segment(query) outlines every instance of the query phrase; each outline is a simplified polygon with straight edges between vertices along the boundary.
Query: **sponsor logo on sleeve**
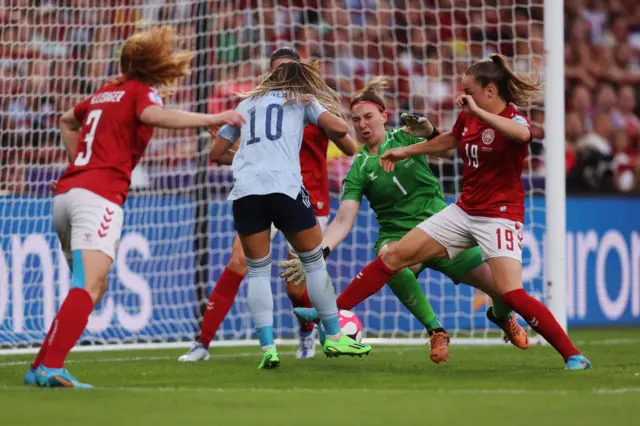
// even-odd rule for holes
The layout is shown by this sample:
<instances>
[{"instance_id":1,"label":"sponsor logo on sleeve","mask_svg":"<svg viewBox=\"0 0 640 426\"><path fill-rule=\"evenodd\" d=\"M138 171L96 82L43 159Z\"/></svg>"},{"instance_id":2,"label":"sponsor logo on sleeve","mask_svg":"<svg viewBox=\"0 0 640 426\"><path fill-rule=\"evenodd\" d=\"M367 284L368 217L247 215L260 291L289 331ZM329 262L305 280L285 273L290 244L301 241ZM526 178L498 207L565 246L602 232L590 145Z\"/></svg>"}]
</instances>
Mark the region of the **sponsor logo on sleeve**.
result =
<instances>
[{"instance_id":1,"label":"sponsor logo on sleeve","mask_svg":"<svg viewBox=\"0 0 640 426\"><path fill-rule=\"evenodd\" d=\"M149 96L149 100L155 104L160 105L158 106L163 106L163 102L162 99L159 94L155 91L151 91L148 95Z\"/></svg>"},{"instance_id":2,"label":"sponsor logo on sleeve","mask_svg":"<svg viewBox=\"0 0 640 426\"><path fill-rule=\"evenodd\" d=\"M516 116L512 117L512 120L525 125L529 126L525 118L519 115L514 115Z\"/></svg>"}]
</instances>

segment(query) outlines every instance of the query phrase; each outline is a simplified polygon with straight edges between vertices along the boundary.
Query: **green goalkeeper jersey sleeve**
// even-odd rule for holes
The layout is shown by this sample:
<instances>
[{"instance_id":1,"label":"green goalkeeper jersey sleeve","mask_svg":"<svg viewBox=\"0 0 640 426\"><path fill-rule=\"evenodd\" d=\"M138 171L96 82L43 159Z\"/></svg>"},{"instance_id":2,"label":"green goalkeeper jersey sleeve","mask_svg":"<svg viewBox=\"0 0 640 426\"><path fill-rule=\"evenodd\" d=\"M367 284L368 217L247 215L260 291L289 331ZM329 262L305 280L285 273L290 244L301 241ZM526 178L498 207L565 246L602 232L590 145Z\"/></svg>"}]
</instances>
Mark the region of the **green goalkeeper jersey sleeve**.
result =
<instances>
[{"instance_id":1,"label":"green goalkeeper jersey sleeve","mask_svg":"<svg viewBox=\"0 0 640 426\"><path fill-rule=\"evenodd\" d=\"M424 155L412 157L397 163L393 172L387 174L379 164L379 156L388 149L407 146L424 140L414 137L396 129L388 131L377 156L371 155L365 146L356 157L343 182L343 191L342 200L352 200L361 201L363 196L367 198L380 226L380 238L405 234L421 222L446 207L439 182L433 174Z\"/></svg>"}]
</instances>

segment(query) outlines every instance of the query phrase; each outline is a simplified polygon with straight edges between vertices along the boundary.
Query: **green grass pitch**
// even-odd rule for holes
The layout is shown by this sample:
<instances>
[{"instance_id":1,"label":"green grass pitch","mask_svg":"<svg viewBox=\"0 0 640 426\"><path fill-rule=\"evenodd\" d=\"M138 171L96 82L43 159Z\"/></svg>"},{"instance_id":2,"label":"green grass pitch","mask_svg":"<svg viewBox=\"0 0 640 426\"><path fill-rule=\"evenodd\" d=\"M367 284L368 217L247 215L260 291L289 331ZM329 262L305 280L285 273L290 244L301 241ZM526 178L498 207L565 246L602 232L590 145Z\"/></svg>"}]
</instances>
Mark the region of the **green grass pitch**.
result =
<instances>
[{"instance_id":1,"label":"green grass pitch","mask_svg":"<svg viewBox=\"0 0 640 426\"><path fill-rule=\"evenodd\" d=\"M402 426L409 425L464 425L609 426L640 424L640 328L575 330L570 334L595 365L592 371L566 372L560 357L548 346L538 346L522 351L510 346L479 347L473 346L451 346L449 363L436 365L429 360L427 346L400 347L376 346L369 357L329 359L319 355L314 360L296 360L290 347L281 347L282 365L278 370L256 371L260 355L255 348L212 348L212 357L207 363L181 364L175 361L181 350L153 350L71 354L67 367L77 377L98 387L92 390L50 390L24 386L21 381L32 356L0 356L0 424L8 426L49 425L125 426L134 425L296 425L301 426L324 425Z\"/></svg>"}]
</instances>

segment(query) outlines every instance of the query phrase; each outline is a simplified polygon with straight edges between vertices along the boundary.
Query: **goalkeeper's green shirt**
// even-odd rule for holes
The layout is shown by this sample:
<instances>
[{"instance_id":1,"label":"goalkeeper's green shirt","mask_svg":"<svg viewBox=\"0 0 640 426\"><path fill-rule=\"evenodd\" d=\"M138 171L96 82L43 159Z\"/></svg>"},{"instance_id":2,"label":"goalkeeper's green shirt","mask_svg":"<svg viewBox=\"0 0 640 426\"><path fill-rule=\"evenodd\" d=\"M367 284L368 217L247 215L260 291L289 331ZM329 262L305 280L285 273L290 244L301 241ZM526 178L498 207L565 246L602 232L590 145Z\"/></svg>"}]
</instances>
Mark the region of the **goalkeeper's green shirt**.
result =
<instances>
[{"instance_id":1,"label":"goalkeeper's green shirt","mask_svg":"<svg viewBox=\"0 0 640 426\"><path fill-rule=\"evenodd\" d=\"M365 145L356 157L343 182L343 191L342 200L350 200L361 201L363 196L367 198L380 226L379 239L400 238L420 223L446 207L439 182L433 174L428 164L426 156L414 156L397 163L393 172L387 174L379 164L379 156L390 148L406 146L424 141L396 129L387 131L385 139L381 145L378 155L370 155Z\"/></svg>"}]
</instances>

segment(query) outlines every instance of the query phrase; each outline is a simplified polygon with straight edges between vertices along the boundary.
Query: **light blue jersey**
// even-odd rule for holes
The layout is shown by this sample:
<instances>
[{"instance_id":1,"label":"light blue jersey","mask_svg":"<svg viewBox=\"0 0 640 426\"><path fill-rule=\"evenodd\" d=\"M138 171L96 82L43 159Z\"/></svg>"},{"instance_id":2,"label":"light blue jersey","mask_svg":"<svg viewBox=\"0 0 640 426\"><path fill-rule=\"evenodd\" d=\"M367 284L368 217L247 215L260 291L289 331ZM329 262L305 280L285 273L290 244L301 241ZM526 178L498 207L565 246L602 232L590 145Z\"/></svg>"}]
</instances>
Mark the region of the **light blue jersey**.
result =
<instances>
[{"instance_id":1,"label":"light blue jersey","mask_svg":"<svg viewBox=\"0 0 640 426\"><path fill-rule=\"evenodd\" d=\"M304 127L310 122L316 125L319 116L327 110L315 100L306 105L294 103L283 106L287 100L285 92L271 92L264 96L247 98L238 105L236 111L242 114L247 120L241 129L226 125L221 128L217 135L235 144L240 137L241 141L232 163L234 186L228 198L234 200L251 195L262 195L280 193L296 199L302 186L302 179L300 165L300 152Z\"/></svg>"}]
</instances>

